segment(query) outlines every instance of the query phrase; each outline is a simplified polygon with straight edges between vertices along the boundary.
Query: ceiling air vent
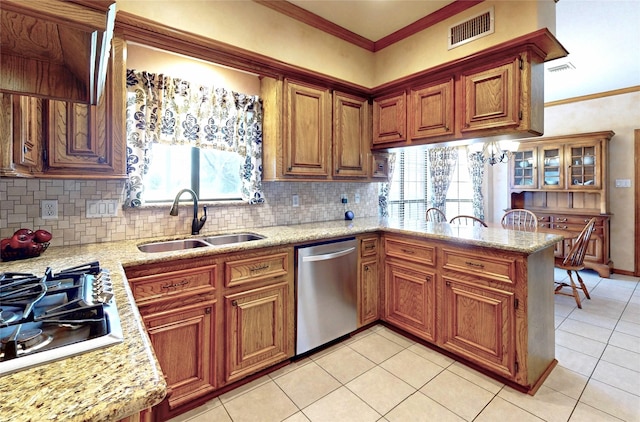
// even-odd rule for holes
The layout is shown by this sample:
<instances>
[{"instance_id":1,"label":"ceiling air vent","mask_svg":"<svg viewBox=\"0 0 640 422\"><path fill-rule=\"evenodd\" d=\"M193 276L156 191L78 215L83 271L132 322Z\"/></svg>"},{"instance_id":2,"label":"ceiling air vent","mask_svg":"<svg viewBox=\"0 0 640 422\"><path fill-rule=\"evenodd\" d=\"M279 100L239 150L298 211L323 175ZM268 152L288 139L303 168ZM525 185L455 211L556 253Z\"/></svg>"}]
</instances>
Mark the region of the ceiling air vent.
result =
<instances>
[{"instance_id":1,"label":"ceiling air vent","mask_svg":"<svg viewBox=\"0 0 640 422\"><path fill-rule=\"evenodd\" d=\"M576 69L575 68L575 67L572 63L568 62L566 63L550 67L547 68L548 72L553 73Z\"/></svg>"},{"instance_id":2,"label":"ceiling air vent","mask_svg":"<svg viewBox=\"0 0 640 422\"><path fill-rule=\"evenodd\" d=\"M456 24L449 27L448 36L448 49L454 48L487 35L494 33L494 9L492 6L490 9L462 22Z\"/></svg>"}]
</instances>

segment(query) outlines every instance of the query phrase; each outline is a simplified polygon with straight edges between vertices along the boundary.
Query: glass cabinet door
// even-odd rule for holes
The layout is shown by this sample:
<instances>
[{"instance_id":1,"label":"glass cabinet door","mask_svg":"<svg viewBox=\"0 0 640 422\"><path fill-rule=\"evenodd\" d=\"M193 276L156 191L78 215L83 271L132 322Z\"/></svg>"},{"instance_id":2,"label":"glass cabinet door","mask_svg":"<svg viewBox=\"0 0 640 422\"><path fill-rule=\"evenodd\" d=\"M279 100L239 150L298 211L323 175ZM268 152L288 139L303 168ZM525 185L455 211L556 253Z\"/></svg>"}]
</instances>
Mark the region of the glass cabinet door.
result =
<instances>
[{"instance_id":1,"label":"glass cabinet door","mask_svg":"<svg viewBox=\"0 0 640 422\"><path fill-rule=\"evenodd\" d=\"M598 159L599 153L598 148L594 145L584 145L582 146L571 146L567 152L569 179L568 183L570 189L579 189L584 187L586 189L600 188L598 165Z\"/></svg>"},{"instance_id":2,"label":"glass cabinet door","mask_svg":"<svg viewBox=\"0 0 640 422\"><path fill-rule=\"evenodd\" d=\"M538 188L536 148L521 150L512 153L511 182L512 187L518 187L534 189Z\"/></svg>"},{"instance_id":3,"label":"glass cabinet door","mask_svg":"<svg viewBox=\"0 0 640 422\"><path fill-rule=\"evenodd\" d=\"M565 189L564 176L564 167L563 146L546 146L542 148L540 156L541 161L540 165L542 170L541 173L541 184L544 189Z\"/></svg>"}]
</instances>

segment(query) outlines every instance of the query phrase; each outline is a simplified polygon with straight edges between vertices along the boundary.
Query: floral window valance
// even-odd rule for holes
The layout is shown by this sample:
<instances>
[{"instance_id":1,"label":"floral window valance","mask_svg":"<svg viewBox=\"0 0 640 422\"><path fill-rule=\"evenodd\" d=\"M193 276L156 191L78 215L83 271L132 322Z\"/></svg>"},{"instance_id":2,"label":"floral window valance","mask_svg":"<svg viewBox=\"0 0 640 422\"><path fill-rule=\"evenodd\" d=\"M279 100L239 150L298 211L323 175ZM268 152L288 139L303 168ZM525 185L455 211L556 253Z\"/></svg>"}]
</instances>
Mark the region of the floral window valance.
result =
<instances>
[{"instance_id":1,"label":"floral window valance","mask_svg":"<svg viewBox=\"0 0 640 422\"><path fill-rule=\"evenodd\" d=\"M238 153L243 159L244 165L239 169L242 182L241 194L244 201L255 204L264 202L261 180L262 176L262 122L263 118L262 101L259 97L242 94L222 88L199 86L178 78L143 71L127 70L127 170L128 174L126 206L139 207L144 203L143 182L151 158L150 147L153 142L174 145L188 145L199 148L210 148Z\"/></svg>"}]
</instances>

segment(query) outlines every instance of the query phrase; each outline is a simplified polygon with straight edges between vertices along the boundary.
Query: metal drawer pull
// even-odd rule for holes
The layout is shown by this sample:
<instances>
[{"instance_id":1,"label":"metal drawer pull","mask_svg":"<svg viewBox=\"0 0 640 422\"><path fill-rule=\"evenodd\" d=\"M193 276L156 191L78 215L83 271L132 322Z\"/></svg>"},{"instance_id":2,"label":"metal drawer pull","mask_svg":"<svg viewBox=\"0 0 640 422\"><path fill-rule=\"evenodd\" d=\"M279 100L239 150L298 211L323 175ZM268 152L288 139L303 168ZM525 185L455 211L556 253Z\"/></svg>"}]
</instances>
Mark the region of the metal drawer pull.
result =
<instances>
[{"instance_id":1,"label":"metal drawer pull","mask_svg":"<svg viewBox=\"0 0 640 422\"><path fill-rule=\"evenodd\" d=\"M365 245L365 250L370 250L375 248L375 245L367 245L366 247Z\"/></svg>"},{"instance_id":2,"label":"metal drawer pull","mask_svg":"<svg viewBox=\"0 0 640 422\"><path fill-rule=\"evenodd\" d=\"M401 251L407 254L415 254L415 251L413 250L401 249Z\"/></svg>"},{"instance_id":3,"label":"metal drawer pull","mask_svg":"<svg viewBox=\"0 0 640 422\"><path fill-rule=\"evenodd\" d=\"M473 263L475 262L466 261L465 264L467 264L469 266L479 268L484 268L484 266L483 264Z\"/></svg>"},{"instance_id":4,"label":"metal drawer pull","mask_svg":"<svg viewBox=\"0 0 640 422\"><path fill-rule=\"evenodd\" d=\"M555 221L560 222L567 222L567 218L559 218Z\"/></svg>"},{"instance_id":5,"label":"metal drawer pull","mask_svg":"<svg viewBox=\"0 0 640 422\"><path fill-rule=\"evenodd\" d=\"M187 285L191 282L190 281L185 279L185 280L181 281L183 282L166 284L160 287L163 289L168 289L182 287Z\"/></svg>"},{"instance_id":6,"label":"metal drawer pull","mask_svg":"<svg viewBox=\"0 0 640 422\"><path fill-rule=\"evenodd\" d=\"M263 265L253 266L255 267L250 267L250 272L252 273L260 271L269 269L271 265L267 264L261 264Z\"/></svg>"},{"instance_id":7,"label":"metal drawer pull","mask_svg":"<svg viewBox=\"0 0 640 422\"><path fill-rule=\"evenodd\" d=\"M238 304L237 300L233 300L231 303L234 307L238 305Z\"/></svg>"},{"instance_id":8,"label":"metal drawer pull","mask_svg":"<svg viewBox=\"0 0 640 422\"><path fill-rule=\"evenodd\" d=\"M569 227L565 225L562 226L556 226L560 229L566 229Z\"/></svg>"}]
</instances>

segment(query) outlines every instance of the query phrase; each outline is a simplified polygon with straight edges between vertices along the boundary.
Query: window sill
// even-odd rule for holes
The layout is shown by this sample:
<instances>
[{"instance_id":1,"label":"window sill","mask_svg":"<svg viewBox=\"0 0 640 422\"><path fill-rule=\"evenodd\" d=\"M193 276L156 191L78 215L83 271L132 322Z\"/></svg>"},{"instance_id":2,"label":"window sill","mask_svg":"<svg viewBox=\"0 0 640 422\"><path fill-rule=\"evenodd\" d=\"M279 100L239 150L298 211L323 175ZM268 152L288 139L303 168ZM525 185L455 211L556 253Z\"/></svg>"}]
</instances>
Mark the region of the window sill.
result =
<instances>
[{"instance_id":1,"label":"window sill","mask_svg":"<svg viewBox=\"0 0 640 422\"><path fill-rule=\"evenodd\" d=\"M234 206L232 207L245 206L250 206L247 202L240 200L228 200L226 201L206 201L198 202L198 206L200 209L202 205L206 205L208 208L223 207ZM124 211L135 210L165 210L168 212L172 205L173 201L167 202L161 202L147 203L140 207L134 208L125 208ZM186 200L180 202L179 206L193 207L193 203L192 200Z\"/></svg>"}]
</instances>

